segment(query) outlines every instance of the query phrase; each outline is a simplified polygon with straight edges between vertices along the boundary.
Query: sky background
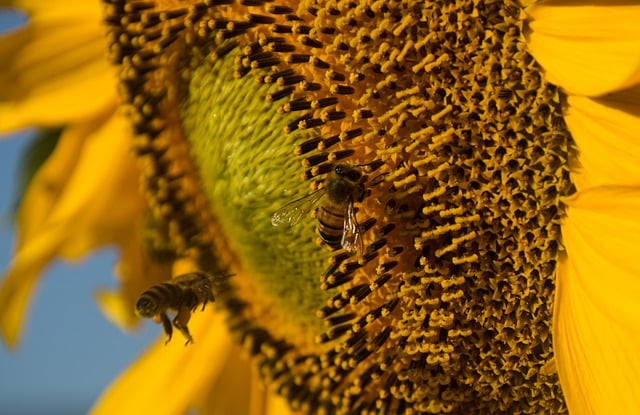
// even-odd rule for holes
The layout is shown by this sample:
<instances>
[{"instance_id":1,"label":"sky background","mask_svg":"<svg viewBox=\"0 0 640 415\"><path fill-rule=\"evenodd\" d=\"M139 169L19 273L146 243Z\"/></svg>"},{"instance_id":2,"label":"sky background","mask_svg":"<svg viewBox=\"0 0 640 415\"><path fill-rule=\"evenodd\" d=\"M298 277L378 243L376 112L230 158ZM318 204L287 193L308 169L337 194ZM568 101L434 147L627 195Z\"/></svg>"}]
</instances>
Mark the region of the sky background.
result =
<instances>
[{"instance_id":1,"label":"sky background","mask_svg":"<svg viewBox=\"0 0 640 415\"><path fill-rule=\"evenodd\" d=\"M9 351L0 341L0 414L12 415L67 414L71 415L85 413L103 390L161 333L161 327L147 322L141 331L133 334L123 333L104 318L93 300L93 294L96 288L117 286L112 271L117 258L114 251L108 249L93 254L78 264L58 262L51 265L42 276L24 328L21 344L17 350ZM29 131L10 136L0 136L0 279L10 262L13 248L13 210L17 196L16 184L19 161L30 142ZM0 34L25 19L19 15L0 10Z\"/></svg>"}]
</instances>

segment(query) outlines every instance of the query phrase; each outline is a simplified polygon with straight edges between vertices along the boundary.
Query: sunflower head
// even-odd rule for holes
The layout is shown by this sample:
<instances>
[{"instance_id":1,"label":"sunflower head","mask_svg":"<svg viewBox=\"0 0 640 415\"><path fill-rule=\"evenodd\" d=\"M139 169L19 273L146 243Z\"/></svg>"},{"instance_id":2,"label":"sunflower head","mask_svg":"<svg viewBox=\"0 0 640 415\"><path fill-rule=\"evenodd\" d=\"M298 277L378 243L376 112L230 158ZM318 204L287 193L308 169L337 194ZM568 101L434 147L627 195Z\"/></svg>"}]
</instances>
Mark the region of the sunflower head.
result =
<instances>
[{"instance_id":1,"label":"sunflower head","mask_svg":"<svg viewBox=\"0 0 640 415\"><path fill-rule=\"evenodd\" d=\"M567 164L571 140L562 119L562 99L557 89L548 83L524 45L524 12L516 2L304 1L294 4L241 0L177 2L159 1L107 1L112 57L120 67L121 85L137 135L135 149L145 173L145 189L156 216L165 223L177 255L196 259L209 272L228 269L237 274L219 298L231 329L268 385L289 400L292 407L310 412L516 413L563 412L565 408L554 366L550 331L555 271L560 249L561 197L571 192ZM353 232L363 246L352 250L344 241ZM284 208L289 226L274 226Z\"/></svg>"}]
</instances>

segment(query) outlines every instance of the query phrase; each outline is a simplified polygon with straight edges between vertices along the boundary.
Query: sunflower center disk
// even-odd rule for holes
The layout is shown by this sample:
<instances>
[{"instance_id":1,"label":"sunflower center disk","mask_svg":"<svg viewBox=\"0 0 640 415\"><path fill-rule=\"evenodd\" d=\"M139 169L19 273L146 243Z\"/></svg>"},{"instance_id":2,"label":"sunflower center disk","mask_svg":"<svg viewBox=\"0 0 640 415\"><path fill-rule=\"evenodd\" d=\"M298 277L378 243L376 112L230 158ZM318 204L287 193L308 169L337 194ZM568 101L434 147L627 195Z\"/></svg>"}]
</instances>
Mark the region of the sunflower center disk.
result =
<instances>
[{"instance_id":1,"label":"sunflower center disk","mask_svg":"<svg viewBox=\"0 0 640 415\"><path fill-rule=\"evenodd\" d=\"M525 49L523 11L517 3L488 1L302 2L295 8L275 2L225 0L194 2L189 6L160 1L116 2L109 7L107 20L112 26L112 55L121 66L123 91L140 138L135 147L146 169L146 187L156 214L166 221L178 253L221 262L238 270L233 289L220 298L230 313L230 322L269 384L303 411L399 413L556 413L566 411L556 374L543 368L553 367L551 325L555 272L560 242L561 197L572 192L567 163L572 140L562 120L560 93L544 80L539 67ZM356 254L318 244L311 207L294 227L272 227L271 215L282 206L327 184L339 162L362 170L365 195L353 204L364 249Z\"/></svg>"}]
</instances>

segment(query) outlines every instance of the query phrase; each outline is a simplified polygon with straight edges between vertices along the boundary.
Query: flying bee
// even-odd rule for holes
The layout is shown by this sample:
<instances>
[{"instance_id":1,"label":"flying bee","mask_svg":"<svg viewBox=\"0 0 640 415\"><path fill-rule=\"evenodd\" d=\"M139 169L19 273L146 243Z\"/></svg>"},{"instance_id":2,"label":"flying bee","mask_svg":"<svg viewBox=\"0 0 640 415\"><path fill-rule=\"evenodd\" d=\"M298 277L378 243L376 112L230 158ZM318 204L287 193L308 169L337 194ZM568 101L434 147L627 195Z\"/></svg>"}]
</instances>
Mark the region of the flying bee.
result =
<instances>
[{"instance_id":1,"label":"flying bee","mask_svg":"<svg viewBox=\"0 0 640 415\"><path fill-rule=\"evenodd\" d=\"M344 248L346 251L362 253L364 249L360 230L356 218L354 206L354 201L360 202L364 198L365 192L362 172L358 167L347 164L336 164L333 170L325 180L325 186L308 195L290 202L279 209L272 215L272 225L277 227L285 225L294 227L300 220L318 204L316 217L318 234L324 243L334 249Z\"/></svg>"},{"instance_id":2,"label":"flying bee","mask_svg":"<svg viewBox=\"0 0 640 415\"><path fill-rule=\"evenodd\" d=\"M188 323L192 314L201 304L203 311L207 303L215 301L212 290L212 286L221 280L234 274L216 275L198 271L178 276L169 281L154 285L141 294L135 306L135 313L141 318L151 318L162 325L167 336L166 345L171 339L174 327L184 334L187 340L185 344L193 343L193 339L188 329ZM167 315L168 310L176 312L172 322Z\"/></svg>"}]
</instances>

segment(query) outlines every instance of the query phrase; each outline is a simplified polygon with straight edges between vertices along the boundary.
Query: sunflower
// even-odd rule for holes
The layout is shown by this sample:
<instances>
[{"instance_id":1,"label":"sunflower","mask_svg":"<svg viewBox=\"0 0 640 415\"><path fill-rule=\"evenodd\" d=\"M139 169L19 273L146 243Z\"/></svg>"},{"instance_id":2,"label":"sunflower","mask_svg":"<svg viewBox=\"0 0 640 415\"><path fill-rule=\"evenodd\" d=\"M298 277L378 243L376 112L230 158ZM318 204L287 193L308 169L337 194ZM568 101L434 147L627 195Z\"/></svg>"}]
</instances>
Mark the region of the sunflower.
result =
<instances>
[{"instance_id":1,"label":"sunflower","mask_svg":"<svg viewBox=\"0 0 640 415\"><path fill-rule=\"evenodd\" d=\"M635 305L639 290L633 252L640 229L637 173L640 88L640 7L630 1L588 6L575 0L526 4L509 1L283 2L213 0L186 2L109 0L102 11L98 4L44 6L15 2L31 15L26 28L4 37L0 53L19 57L1 73L0 127L8 131L28 124L64 128L54 151L34 177L21 204L18 251L0 292L3 334L10 344L15 343L30 291L42 267L57 254L70 259L107 242L122 246L122 292L103 297L105 308L122 323L131 324L135 298L171 268L175 277L195 269L236 274L215 290L217 313L194 313L189 324L196 342L187 348L174 339L167 347L160 342L119 378L96 405L95 412L150 410L176 414L195 407L205 413L282 413L285 405L297 412L420 413L633 413L638 397L640 323ZM113 67L96 52L107 48ZM340 185L345 202L332 200ZM357 221L355 228L331 225ZM113 199L124 207L114 212Z\"/></svg>"},{"instance_id":2,"label":"sunflower","mask_svg":"<svg viewBox=\"0 0 640 415\"><path fill-rule=\"evenodd\" d=\"M104 292L99 295L99 300L114 321L126 327L132 327L137 321L130 304L147 285L167 278L170 274L169 263L155 260L144 247L143 240L148 239L146 205L135 179L140 174L129 145L132 134L128 121L118 109L119 103L116 90L117 74L106 58L104 51L104 27L101 22L102 6L97 2L70 2L65 7L27 2L2 2L3 6L19 7L30 16L26 26L3 35L0 39L0 58L4 63L0 71L0 133L7 133L31 126L40 126L43 132L35 149L48 155L30 180L18 210L16 252L2 283L0 298L2 313L0 329L8 346L16 346L26 311L41 272L48 263L56 257L74 261L93 249L106 245L118 245L121 255L118 273L123 285L120 293Z\"/></svg>"}]
</instances>

